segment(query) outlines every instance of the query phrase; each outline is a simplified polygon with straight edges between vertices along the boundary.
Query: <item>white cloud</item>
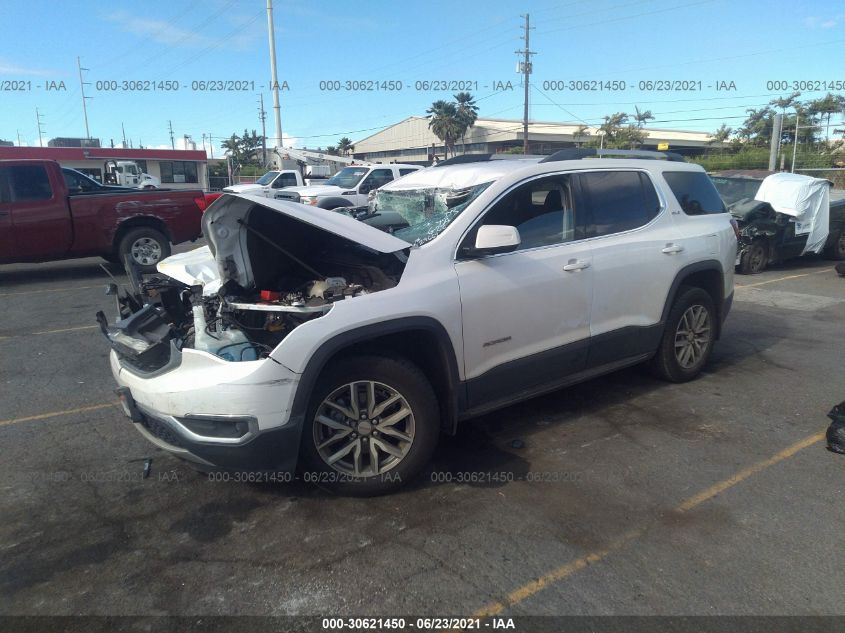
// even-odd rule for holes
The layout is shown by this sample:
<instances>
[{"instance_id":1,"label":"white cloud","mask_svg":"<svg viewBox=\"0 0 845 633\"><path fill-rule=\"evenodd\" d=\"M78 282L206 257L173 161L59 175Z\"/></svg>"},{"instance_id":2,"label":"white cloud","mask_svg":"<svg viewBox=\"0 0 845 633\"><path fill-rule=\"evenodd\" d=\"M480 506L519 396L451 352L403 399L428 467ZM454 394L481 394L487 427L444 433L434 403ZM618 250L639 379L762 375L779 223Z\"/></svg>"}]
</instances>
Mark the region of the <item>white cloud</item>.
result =
<instances>
[{"instance_id":1,"label":"white cloud","mask_svg":"<svg viewBox=\"0 0 845 633\"><path fill-rule=\"evenodd\" d=\"M804 18L804 25L809 28L813 29L817 28L822 29L829 29L835 27L841 22L845 15L841 14L836 14L838 15L825 17L811 16Z\"/></svg>"},{"instance_id":2,"label":"white cloud","mask_svg":"<svg viewBox=\"0 0 845 633\"><path fill-rule=\"evenodd\" d=\"M119 11L107 16L108 20L119 24L124 30L165 45L193 48L198 48L210 45L213 41L205 35L177 27L164 20L160 20L152 18L139 17L125 11Z\"/></svg>"},{"instance_id":3,"label":"white cloud","mask_svg":"<svg viewBox=\"0 0 845 633\"><path fill-rule=\"evenodd\" d=\"M19 65L13 62L9 62L0 58L0 75L23 76L48 76L63 75L64 73L57 70L37 68Z\"/></svg>"}]
</instances>

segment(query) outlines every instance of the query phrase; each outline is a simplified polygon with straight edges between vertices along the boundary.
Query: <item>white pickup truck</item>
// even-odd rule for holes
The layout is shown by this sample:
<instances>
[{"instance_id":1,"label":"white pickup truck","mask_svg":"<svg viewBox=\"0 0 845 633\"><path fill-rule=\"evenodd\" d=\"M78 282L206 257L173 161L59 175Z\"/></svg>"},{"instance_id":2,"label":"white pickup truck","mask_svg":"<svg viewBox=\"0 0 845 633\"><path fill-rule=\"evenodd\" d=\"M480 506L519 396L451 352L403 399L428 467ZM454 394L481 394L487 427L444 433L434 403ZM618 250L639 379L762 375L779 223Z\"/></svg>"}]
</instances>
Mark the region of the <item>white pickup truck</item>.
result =
<instances>
[{"instance_id":1,"label":"white pickup truck","mask_svg":"<svg viewBox=\"0 0 845 633\"><path fill-rule=\"evenodd\" d=\"M283 188L290 187L301 187L305 184L299 171L295 170L282 170L280 171L269 171L258 179L255 183L232 185L222 189L226 193L232 193L247 194L274 198L277 191Z\"/></svg>"},{"instance_id":2,"label":"white pickup truck","mask_svg":"<svg viewBox=\"0 0 845 633\"><path fill-rule=\"evenodd\" d=\"M382 186L412 172L422 169L421 166L408 164L371 164L369 165L353 165L345 167L321 185L290 187L275 192L274 198L330 209L345 207L365 207L368 202L368 194Z\"/></svg>"}]
</instances>

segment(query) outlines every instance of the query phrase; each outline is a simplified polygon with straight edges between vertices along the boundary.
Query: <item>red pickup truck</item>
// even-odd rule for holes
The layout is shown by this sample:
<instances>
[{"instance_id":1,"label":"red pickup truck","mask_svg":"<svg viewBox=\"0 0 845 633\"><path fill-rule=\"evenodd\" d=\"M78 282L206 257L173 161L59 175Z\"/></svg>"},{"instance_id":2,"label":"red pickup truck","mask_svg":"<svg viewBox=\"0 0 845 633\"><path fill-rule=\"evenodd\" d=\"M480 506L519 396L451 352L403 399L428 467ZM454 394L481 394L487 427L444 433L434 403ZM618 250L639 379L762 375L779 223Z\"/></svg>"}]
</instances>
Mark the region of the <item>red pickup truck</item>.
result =
<instances>
[{"instance_id":1,"label":"red pickup truck","mask_svg":"<svg viewBox=\"0 0 845 633\"><path fill-rule=\"evenodd\" d=\"M117 191L101 187L90 191L76 187L70 192L66 178L58 162L47 160L0 160L0 263L37 262L94 256L99 255L110 261L121 261L128 254L143 272L153 272L158 261L170 255L171 245L197 239L201 234L201 219L206 203L202 190L185 190Z\"/></svg>"}]
</instances>

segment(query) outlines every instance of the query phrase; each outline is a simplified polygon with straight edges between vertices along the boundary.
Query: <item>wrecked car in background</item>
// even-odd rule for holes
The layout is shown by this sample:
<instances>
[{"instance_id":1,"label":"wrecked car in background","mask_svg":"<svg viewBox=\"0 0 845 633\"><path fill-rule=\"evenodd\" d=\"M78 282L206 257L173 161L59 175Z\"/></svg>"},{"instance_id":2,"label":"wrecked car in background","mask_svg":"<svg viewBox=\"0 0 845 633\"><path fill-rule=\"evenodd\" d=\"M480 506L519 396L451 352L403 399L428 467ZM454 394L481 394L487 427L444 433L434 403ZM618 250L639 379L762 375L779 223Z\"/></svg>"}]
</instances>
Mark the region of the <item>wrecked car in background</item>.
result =
<instances>
[{"instance_id":1,"label":"wrecked car in background","mask_svg":"<svg viewBox=\"0 0 845 633\"><path fill-rule=\"evenodd\" d=\"M767 172L762 170L734 170L710 174L714 184L739 225L741 234L736 263L741 273L752 274L762 272L770 263L777 263L809 253L822 253L832 259L845 260L845 191L832 189L829 181L796 174Z\"/></svg>"}]
</instances>

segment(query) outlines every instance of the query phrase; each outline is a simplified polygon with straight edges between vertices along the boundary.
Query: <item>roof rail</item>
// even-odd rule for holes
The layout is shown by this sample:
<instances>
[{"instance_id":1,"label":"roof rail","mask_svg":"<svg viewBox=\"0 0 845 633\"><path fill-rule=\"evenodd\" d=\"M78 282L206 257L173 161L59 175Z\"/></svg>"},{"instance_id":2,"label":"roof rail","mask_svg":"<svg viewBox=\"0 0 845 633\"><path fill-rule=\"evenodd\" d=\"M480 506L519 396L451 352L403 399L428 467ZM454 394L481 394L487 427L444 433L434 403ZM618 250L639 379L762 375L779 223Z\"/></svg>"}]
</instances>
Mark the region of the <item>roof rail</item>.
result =
<instances>
[{"instance_id":1,"label":"roof rail","mask_svg":"<svg viewBox=\"0 0 845 633\"><path fill-rule=\"evenodd\" d=\"M605 156L612 157L654 159L660 159L677 162L686 162L685 158L681 155L676 153L640 150L606 149L584 148L567 148L556 152L544 158L540 163L554 162L568 160L578 160L595 157L597 158Z\"/></svg>"},{"instance_id":2,"label":"roof rail","mask_svg":"<svg viewBox=\"0 0 845 633\"><path fill-rule=\"evenodd\" d=\"M492 154L486 153L488 154L466 154L453 157L437 163L434 167L479 162L485 162L491 159Z\"/></svg>"}]
</instances>

